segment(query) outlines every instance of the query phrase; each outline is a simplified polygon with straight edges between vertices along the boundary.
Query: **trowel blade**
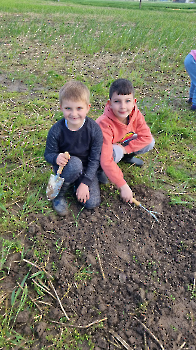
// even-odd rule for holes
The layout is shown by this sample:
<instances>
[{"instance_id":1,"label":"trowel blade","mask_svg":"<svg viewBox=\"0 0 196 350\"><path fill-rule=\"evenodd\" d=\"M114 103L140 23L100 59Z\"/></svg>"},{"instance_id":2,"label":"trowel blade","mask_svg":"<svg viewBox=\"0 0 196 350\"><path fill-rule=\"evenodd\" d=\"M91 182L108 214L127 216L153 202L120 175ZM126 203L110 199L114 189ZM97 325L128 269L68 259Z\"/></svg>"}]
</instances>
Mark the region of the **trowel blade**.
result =
<instances>
[{"instance_id":1,"label":"trowel blade","mask_svg":"<svg viewBox=\"0 0 196 350\"><path fill-rule=\"evenodd\" d=\"M58 176L60 175L54 175L52 174L49 179L49 181L46 190L46 195L48 200L53 200L58 194L63 184L64 180L65 179Z\"/></svg>"}]
</instances>

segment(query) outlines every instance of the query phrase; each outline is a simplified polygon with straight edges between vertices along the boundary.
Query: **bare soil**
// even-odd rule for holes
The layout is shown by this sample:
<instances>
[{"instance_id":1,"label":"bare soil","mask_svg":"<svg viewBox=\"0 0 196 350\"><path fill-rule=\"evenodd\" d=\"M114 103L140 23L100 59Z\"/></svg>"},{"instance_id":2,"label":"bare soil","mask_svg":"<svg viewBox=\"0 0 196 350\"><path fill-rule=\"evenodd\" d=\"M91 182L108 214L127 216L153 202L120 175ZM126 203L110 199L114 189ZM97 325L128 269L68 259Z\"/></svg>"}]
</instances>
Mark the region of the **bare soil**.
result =
<instances>
[{"instance_id":1,"label":"bare soil","mask_svg":"<svg viewBox=\"0 0 196 350\"><path fill-rule=\"evenodd\" d=\"M158 212L159 223L153 217L140 207L123 203L111 185L102 189L102 204L93 211L83 210L75 201L70 202L70 214L67 218L57 217L54 212L48 216L37 214L28 216L29 226L27 232L22 233L25 247L29 248L25 255L16 253L8 258L6 263L10 273L2 282L2 289L8 293L31 270L26 281L28 288L28 297L31 297L32 306L19 312L14 326L16 331L35 340L32 349L51 348L52 341L49 339L57 337L64 328L73 325L80 333L91 335L96 350L103 349L131 349L176 350L184 348L193 350L196 343L195 324L196 303L195 299L194 278L196 250L195 235L195 209L178 206L170 206L169 199L164 193L144 187L138 187L134 189L142 205ZM90 349L88 342L84 341L77 349ZM44 285L45 291L37 287L33 280ZM31 277L39 271L47 272L44 278L41 274ZM36 265L28 264L27 260Z\"/></svg>"}]
</instances>

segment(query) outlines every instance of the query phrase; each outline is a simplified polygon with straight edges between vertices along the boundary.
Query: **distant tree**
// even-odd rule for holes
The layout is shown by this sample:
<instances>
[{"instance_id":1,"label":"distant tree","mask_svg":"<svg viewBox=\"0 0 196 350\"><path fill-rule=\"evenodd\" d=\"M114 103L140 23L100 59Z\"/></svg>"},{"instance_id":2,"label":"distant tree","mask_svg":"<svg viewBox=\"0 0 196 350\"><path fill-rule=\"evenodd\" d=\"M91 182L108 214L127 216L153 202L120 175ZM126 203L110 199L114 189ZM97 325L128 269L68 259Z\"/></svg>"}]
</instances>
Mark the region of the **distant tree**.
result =
<instances>
[{"instance_id":1,"label":"distant tree","mask_svg":"<svg viewBox=\"0 0 196 350\"><path fill-rule=\"evenodd\" d=\"M141 0L140 0L139 7L141 10Z\"/></svg>"}]
</instances>

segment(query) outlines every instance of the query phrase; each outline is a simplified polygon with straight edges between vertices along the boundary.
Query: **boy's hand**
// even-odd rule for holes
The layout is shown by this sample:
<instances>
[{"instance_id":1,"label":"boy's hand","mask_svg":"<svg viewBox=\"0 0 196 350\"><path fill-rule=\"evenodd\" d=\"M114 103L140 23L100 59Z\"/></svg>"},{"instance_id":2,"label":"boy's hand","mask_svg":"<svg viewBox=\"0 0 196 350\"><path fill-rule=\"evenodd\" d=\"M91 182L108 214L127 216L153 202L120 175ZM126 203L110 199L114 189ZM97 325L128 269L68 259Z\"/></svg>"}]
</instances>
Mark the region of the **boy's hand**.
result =
<instances>
[{"instance_id":1,"label":"boy's hand","mask_svg":"<svg viewBox=\"0 0 196 350\"><path fill-rule=\"evenodd\" d=\"M126 154L127 154L127 152L124 146L123 146L119 143L114 144L119 146L123 149L123 153Z\"/></svg>"},{"instance_id":2,"label":"boy's hand","mask_svg":"<svg viewBox=\"0 0 196 350\"><path fill-rule=\"evenodd\" d=\"M67 153L69 152L64 152L66 153L60 153L57 158L56 161L57 165L61 166L65 166L68 162L68 161L70 158L69 154Z\"/></svg>"},{"instance_id":3,"label":"boy's hand","mask_svg":"<svg viewBox=\"0 0 196 350\"><path fill-rule=\"evenodd\" d=\"M129 188L128 184L126 184L121 187L120 188L120 194L123 200L123 201L127 202L131 202L132 204L133 196L132 191L130 187Z\"/></svg>"},{"instance_id":4,"label":"boy's hand","mask_svg":"<svg viewBox=\"0 0 196 350\"><path fill-rule=\"evenodd\" d=\"M85 204L86 202L90 197L89 191L89 187L86 184L82 183L78 186L76 193L76 195L79 202L80 200L80 202Z\"/></svg>"}]
</instances>

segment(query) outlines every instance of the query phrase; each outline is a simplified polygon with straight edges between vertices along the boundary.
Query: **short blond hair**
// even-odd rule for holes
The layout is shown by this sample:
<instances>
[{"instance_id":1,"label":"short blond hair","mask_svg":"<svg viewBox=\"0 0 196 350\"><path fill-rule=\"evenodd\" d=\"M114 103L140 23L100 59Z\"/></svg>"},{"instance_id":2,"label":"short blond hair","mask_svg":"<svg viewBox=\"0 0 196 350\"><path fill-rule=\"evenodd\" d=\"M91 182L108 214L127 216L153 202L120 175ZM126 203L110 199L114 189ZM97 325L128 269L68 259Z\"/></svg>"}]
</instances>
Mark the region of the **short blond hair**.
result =
<instances>
[{"instance_id":1,"label":"short blond hair","mask_svg":"<svg viewBox=\"0 0 196 350\"><path fill-rule=\"evenodd\" d=\"M80 101L86 102L87 104L87 106L90 102L90 92L88 88L81 82L79 81L72 80L68 82L60 89L59 96L60 105L62 105L63 100Z\"/></svg>"}]
</instances>

